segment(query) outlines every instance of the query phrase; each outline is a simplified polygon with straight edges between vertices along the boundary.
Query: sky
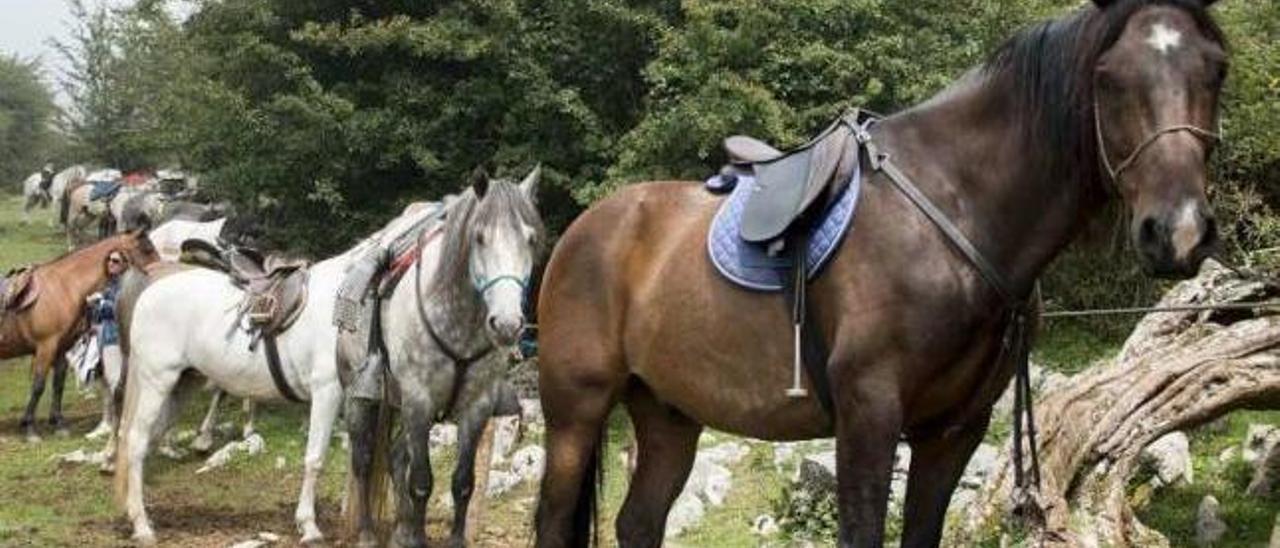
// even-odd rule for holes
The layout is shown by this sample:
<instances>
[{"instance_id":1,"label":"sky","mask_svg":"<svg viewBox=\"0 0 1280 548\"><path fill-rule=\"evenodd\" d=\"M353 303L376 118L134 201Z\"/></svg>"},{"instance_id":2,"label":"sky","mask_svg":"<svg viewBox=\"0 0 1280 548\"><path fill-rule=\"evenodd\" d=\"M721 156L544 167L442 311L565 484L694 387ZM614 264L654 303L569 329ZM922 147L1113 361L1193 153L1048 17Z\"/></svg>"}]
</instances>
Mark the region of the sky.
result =
<instances>
[{"instance_id":1,"label":"sky","mask_svg":"<svg viewBox=\"0 0 1280 548\"><path fill-rule=\"evenodd\" d=\"M0 0L0 53L7 55L16 54L25 59L38 58L42 61L45 79L51 88L56 88L53 84L63 63L61 57L48 42L52 39L65 40L70 34L71 16L67 0ZM84 0L85 6L91 10L103 5L122 7L132 4L134 0ZM65 98L60 96L56 98L60 104L65 104Z\"/></svg>"},{"instance_id":2,"label":"sky","mask_svg":"<svg viewBox=\"0 0 1280 548\"><path fill-rule=\"evenodd\" d=\"M24 58L41 57L47 73L53 65L62 61L52 47L47 44L50 38L64 39L69 35L70 11L65 0L0 0L0 50L7 54L17 54ZM130 0L86 0L86 6L91 8L106 3L113 6L127 5Z\"/></svg>"}]
</instances>

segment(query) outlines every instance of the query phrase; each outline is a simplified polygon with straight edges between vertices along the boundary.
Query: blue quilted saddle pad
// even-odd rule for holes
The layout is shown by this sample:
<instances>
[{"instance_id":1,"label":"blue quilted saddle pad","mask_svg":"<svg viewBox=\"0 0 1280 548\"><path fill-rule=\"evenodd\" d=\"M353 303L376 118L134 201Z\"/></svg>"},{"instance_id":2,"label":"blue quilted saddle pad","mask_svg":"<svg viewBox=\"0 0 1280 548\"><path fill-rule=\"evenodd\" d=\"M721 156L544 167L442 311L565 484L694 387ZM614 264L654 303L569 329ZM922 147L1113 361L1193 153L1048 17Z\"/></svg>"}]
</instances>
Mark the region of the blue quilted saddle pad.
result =
<instances>
[{"instance_id":1,"label":"blue quilted saddle pad","mask_svg":"<svg viewBox=\"0 0 1280 548\"><path fill-rule=\"evenodd\" d=\"M721 205L711 224L707 240L708 255L715 267L725 278L745 288L760 291L780 291L790 271L789 257L770 257L764 246L746 242L739 236L744 206L756 183L751 175L737 175L736 184L727 182L718 175L708 179L705 186L713 191L733 185L732 193ZM860 192L860 165L854 169L851 179L838 196L809 228L807 258L807 273L809 281L816 278L835 253L851 226Z\"/></svg>"}]
</instances>

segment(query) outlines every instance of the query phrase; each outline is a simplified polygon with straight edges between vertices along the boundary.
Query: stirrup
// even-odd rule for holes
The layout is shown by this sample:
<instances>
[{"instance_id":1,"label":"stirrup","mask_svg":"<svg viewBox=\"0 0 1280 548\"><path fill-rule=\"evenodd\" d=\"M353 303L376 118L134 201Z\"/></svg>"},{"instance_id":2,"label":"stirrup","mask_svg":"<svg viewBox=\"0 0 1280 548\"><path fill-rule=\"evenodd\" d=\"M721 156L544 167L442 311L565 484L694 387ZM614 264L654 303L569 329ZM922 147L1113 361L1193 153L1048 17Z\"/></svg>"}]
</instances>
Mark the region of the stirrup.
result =
<instances>
[{"instance_id":1,"label":"stirrup","mask_svg":"<svg viewBox=\"0 0 1280 548\"><path fill-rule=\"evenodd\" d=\"M272 295L264 295L252 300L248 313L249 322L254 325L264 325L270 322L275 313L277 306L276 298Z\"/></svg>"}]
</instances>

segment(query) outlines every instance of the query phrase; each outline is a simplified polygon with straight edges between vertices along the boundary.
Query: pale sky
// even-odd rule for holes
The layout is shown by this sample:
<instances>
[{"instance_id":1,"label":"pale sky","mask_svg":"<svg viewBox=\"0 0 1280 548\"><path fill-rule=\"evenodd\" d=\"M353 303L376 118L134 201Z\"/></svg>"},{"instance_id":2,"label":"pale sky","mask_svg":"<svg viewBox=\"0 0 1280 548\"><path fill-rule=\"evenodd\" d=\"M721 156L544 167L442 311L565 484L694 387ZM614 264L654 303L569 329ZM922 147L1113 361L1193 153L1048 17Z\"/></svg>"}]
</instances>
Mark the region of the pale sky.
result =
<instances>
[{"instance_id":1,"label":"pale sky","mask_svg":"<svg viewBox=\"0 0 1280 548\"><path fill-rule=\"evenodd\" d=\"M48 43L50 39L65 40L70 33L70 10L66 0L0 0L0 54L17 54L24 59L39 58L43 64L45 81L56 91L55 80L63 63L60 55ZM101 5L120 7L131 5L134 0L84 0L85 6L91 11ZM58 97L59 103L63 103L64 98Z\"/></svg>"}]
</instances>

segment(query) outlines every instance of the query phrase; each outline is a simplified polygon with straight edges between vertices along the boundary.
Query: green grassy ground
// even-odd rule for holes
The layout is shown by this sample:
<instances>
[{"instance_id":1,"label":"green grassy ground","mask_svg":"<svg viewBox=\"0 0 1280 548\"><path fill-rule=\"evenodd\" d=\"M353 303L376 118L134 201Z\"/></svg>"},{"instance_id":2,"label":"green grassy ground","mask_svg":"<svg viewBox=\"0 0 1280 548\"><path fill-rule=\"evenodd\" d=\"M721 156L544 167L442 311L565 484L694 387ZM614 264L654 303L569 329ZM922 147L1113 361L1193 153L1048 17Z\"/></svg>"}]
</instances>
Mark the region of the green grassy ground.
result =
<instances>
[{"instance_id":1,"label":"green grassy ground","mask_svg":"<svg viewBox=\"0 0 1280 548\"><path fill-rule=\"evenodd\" d=\"M112 499L111 479L86 466L59 465L51 458L77 449L98 450L100 445L80 437L97 423L99 402L78 392L70 380L66 405L73 435L64 439L47 432L43 443L27 444L19 434L17 424L26 402L30 383L26 358L0 362L0 546L114 546L127 544L129 529ZM296 540L292 518L301 476L306 408L280 404L261 410L257 425L268 445L265 455L240 459L227 467L202 475L194 475L204 460L196 455L175 461L153 454L147 468L149 509L163 544L175 546L226 546L266 530ZM1280 501L1247 499L1242 495L1249 476L1242 462L1219 463L1216 456L1228 445L1240 443L1249 422L1278 423L1280 413L1247 412L1233 415L1225 432L1195 432L1192 441L1196 470L1196 484L1162 490L1138 511L1140 519L1170 537L1176 547L1193 544L1195 508L1203 494L1214 494L1223 504L1223 517L1231 530L1227 546L1256 546L1265 544ZM753 444L749 455L734 468L733 485L725 505L710 509L701 524L673 541L670 545L726 547L790 544L784 538L761 539L750 531L750 523L759 514L773 512L772 503L786 484L786 476L774 471L768 444ZM1122 341L1079 324L1048 324L1036 347L1036 361L1063 372L1076 372L1114 353ZM50 213L42 212L31 225L22 225L18 199L0 195L0 269L61 254L64 240L48 223ZM478 539L481 546L527 546L537 495L535 485L523 484L503 496L486 502ZM612 520L623 499L627 483L618 454L629 444L629 426L621 411L612 420L603 500L602 537L608 546L612 541ZM343 536L338 514L347 463L346 453L336 441L329 453L318 504L322 528L332 539ZM432 457L437 479L430 520L432 537L445 536L448 514L441 501L455 457L447 451ZM207 405L207 395L202 394L189 404L176 430L193 429ZM239 405L224 405L223 421L240 421ZM731 440L730 436L715 433L708 443ZM39 416L47 417L48 392ZM535 437L521 443L540 443Z\"/></svg>"}]
</instances>

